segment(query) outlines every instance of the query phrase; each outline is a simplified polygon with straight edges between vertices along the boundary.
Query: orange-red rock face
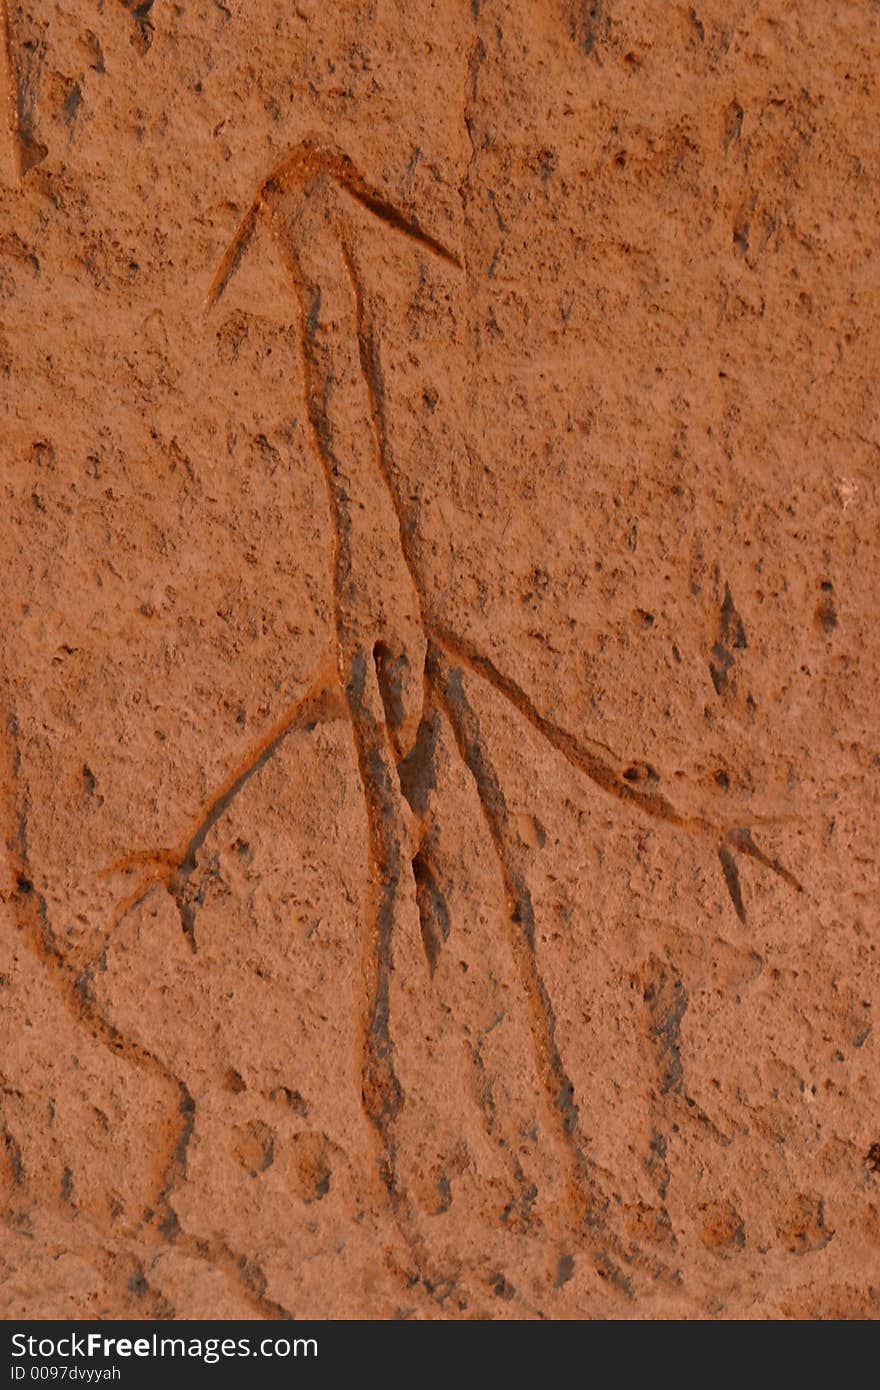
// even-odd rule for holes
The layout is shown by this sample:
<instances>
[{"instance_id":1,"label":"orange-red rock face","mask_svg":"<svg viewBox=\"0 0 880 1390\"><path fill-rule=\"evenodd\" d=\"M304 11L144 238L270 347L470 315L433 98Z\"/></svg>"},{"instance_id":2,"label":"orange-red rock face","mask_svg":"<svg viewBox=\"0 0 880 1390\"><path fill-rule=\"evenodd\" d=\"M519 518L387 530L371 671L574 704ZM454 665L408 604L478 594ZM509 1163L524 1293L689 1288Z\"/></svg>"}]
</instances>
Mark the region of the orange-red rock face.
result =
<instances>
[{"instance_id":1,"label":"orange-red rock face","mask_svg":"<svg viewBox=\"0 0 880 1390\"><path fill-rule=\"evenodd\" d=\"M0 1307L7 1317L851 1318L876 1317L880 1206L876 824L878 343L876 13L868 6L547 0L171 5L6 3L0 167L0 366L2 370L2 931L0 935Z\"/></svg>"}]
</instances>

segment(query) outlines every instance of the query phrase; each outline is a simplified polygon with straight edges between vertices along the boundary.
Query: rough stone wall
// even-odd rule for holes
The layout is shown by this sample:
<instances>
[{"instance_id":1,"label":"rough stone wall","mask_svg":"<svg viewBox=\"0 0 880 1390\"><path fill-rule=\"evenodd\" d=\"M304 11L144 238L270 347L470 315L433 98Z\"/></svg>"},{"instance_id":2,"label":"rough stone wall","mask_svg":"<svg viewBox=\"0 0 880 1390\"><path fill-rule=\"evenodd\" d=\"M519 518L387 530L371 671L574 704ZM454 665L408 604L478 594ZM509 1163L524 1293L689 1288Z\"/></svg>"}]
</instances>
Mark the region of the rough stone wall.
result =
<instances>
[{"instance_id":1,"label":"rough stone wall","mask_svg":"<svg viewBox=\"0 0 880 1390\"><path fill-rule=\"evenodd\" d=\"M0 1306L7 1317L876 1317L880 1306L880 1124L877 1007L878 636L878 5L785 0L539 0L153 1L4 0L0 239L2 674L0 986Z\"/></svg>"}]
</instances>

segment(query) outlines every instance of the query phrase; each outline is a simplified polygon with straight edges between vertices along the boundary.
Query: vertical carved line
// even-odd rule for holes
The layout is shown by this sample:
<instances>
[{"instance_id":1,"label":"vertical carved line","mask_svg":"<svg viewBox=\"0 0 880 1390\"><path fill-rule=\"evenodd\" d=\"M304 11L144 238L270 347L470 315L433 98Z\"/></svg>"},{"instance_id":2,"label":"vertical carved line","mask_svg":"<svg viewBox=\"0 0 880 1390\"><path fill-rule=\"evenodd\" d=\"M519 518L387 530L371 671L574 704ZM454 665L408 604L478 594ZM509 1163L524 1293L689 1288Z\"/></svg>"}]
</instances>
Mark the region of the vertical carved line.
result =
<instances>
[{"instance_id":1,"label":"vertical carved line","mask_svg":"<svg viewBox=\"0 0 880 1390\"><path fill-rule=\"evenodd\" d=\"M502 877L507 901L511 948L528 1006L536 1069L567 1169L567 1193L573 1220L581 1236L587 1240L594 1265L600 1276L628 1297L634 1297L633 1283L617 1261L640 1267L656 1278L666 1273L664 1266L639 1250L627 1248L608 1224L609 1201L600 1188L595 1168L584 1152L584 1139L572 1084L558 1047L554 1009L537 961L534 911L521 854L498 777L485 746L478 720L464 693L461 668L451 667L434 643L429 645L427 663L428 679L451 726L461 756L473 779Z\"/></svg>"},{"instance_id":2,"label":"vertical carved line","mask_svg":"<svg viewBox=\"0 0 880 1390\"><path fill-rule=\"evenodd\" d=\"M408 1201L397 1171L393 1127L403 1105L403 1092L396 1072L390 1024L390 996L393 961L394 910L403 881L404 863L394 826L398 820L396 794L391 775L384 727L379 726L372 708L369 661L348 614L346 596L351 574L351 522L344 495L335 480L340 464L335 455L328 402L332 381L329 369L320 362L315 343L320 307L320 286L308 283L294 248L274 225L272 234L290 276L299 308L301 356L312 444L324 476L334 540L332 562L334 613L341 681L350 719L367 824L371 886L364 943L366 995L362 1028L362 1108L379 1141L379 1172L395 1215L411 1245Z\"/></svg>"}]
</instances>

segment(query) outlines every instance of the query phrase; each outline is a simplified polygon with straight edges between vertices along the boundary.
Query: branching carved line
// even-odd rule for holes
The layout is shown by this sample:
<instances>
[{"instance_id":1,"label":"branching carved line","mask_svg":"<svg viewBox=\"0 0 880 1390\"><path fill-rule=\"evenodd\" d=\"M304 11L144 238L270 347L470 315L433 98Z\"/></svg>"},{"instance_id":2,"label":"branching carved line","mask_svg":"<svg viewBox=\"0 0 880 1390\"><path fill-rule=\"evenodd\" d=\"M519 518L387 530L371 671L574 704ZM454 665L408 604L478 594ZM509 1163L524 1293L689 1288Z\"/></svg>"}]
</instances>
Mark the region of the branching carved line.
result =
<instances>
[{"instance_id":1,"label":"branching carved line","mask_svg":"<svg viewBox=\"0 0 880 1390\"><path fill-rule=\"evenodd\" d=\"M799 880L775 858L770 858L756 845L748 827L731 827L726 834L726 842L741 853L751 858L780 878L798 893L805 891Z\"/></svg>"},{"instance_id":2,"label":"branching carved line","mask_svg":"<svg viewBox=\"0 0 880 1390\"><path fill-rule=\"evenodd\" d=\"M121 858L104 871L104 877L150 863L154 867L131 893L118 903L114 915L114 929L157 883L164 884L176 901L184 930L192 949L196 949L193 909L187 895L189 881L196 868L197 855L209 833L250 780L268 763L291 733L342 717L343 711L334 662L329 659L309 689L248 751L206 803L189 832L176 847L157 851L139 851Z\"/></svg>"},{"instance_id":3,"label":"branching carved line","mask_svg":"<svg viewBox=\"0 0 880 1390\"><path fill-rule=\"evenodd\" d=\"M605 793L641 814L722 844L724 859L734 862L727 844L748 855L779 876L798 892L804 891L798 880L777 861L764 856L740 822L716 823L702 817L683 815L662 793L630 783L625 776L629 763L600 741L571 733L542 714L524 690L489 658L432 613L415 543L416 521L404 507L397 468L394 463L387 420L385 381L381 363L378 332L371 316L355 256L345 239L342 250L355 297L358 344L362 371L367 386L376 441L377 464L397 520L400 547L419 602L423 629L427 637L452 659L489 684L530 724L545 741ZM725 883L730 891L730 880L725 869Z\"/></svg>"},{"instance_id":4,"label":"branching carved line","mask_svg":"<svg viewBox=\"0 0 880 1390\"><path fill-rule=\"evenodd\" d=\"M365 179L348 156L337 147L316 135L303 140L278 164L264 181L222 260L206 296L206 308L210 309L218 301L237 268L258 224L261 214L268 210L279 195L304 187L320 175L325 175L376 216L441 259L457 268L462 267L459 257L421 227L418 217L412 212L402 211L392 204L384 194Z\"/></svg>"},{"instance_id":5,"label":"branching carved line","mask_svg":"<svg viewBox=\"0 0 880 1390\"><path fill-rule=\"evenodd\" d=\"M633 1284L618 1262L644 1269L653 1279L668 1275L668 1270L641 1250L625 1246L609 1226L610 1204L602 1189L595 1165L589 1160L573 1083L563 1062L558 1044L555 1011L538 963L536 947L536 921L519 838L511 821L501 784L493 766L475 714L465 696L460 668L450 667L444 655L431 645L428 654L429 681L452 729L462 759L472 776L502 878L507 901L510 947L530 1013L535 1067L566 1167L568 1200L572 1216L572 1238L588 1241L597 1272L632 1298Z\"/></svg>"},{"instance_id":6,"label":"branching carved line","mask_svg":"<svg viewBox=\"0 0 880 1390\"><path fill-rule=\"evenodd\" d=\"M737 851L748 855L802 893L802 884L777 860L766 857L740 822L715 822L704 817L684 815L660 792L626 780L627 762L598 740L575 735L542 714L524 690L483 653L432 613L414 542L416 523L403 506L387 423L386 392L376 328L370 316L363 282L352 247L343 235L342 252L355 299L358 350L375 434L377 465L397 520L400 547L418 599L424 634L453 659L488 683L529 722L545 741L604 792L645 816L723 844L726 857ZM319 174L327 174L373 212L382 206L385 220L459 269L460 259L423 231L415 218L401 213L367 184L348 158L334 147L306 139L266 179L221 262L206 298L209 309L218 301L234 273L262 215L268 213L271 227L271 204L279 192L305 185ZM295 281L299 277L285 238L274 232L273 238ZM302 303L302 285L297 285L298 297ZM763 823L776 823L768 816Z\"/></svg>"},{"instance_id":7,"label":"branching carved line","mask_svg":"<svg viewBox=\"0 0 880 1390\"><path fill-rule=\"evenodd\" d=\"M6 850L12 878L12 891L8 894L26 945L39 964L76 1028L83 1030L105 1050L153 1076L176 1093L177 1098L171 1118L171 1136L152 1202L139 1221L140 1230L175 1245L183 1252L223 1270L257 1314L268 1319L292 1319L292 1313L266 1295L266 1281L260 1269L216 1238L208 1241L182 1231L171 1198L186 1179L188 1151L196 1120L195 1101L184 1081L170 1070L156 1054L119 1031L102 1012L92 992L94 967L76 974L58 945L50 924L46 901L35 882L31 868L28 841L29 803L22 774L19 733L16 718L9 714L2 732L2 779L12 798L4 816ZM23 1179L20 1151L18 1161L19 1176Z\"/></svg>"},{"instance_id":8,"label":"branching carved line","mask_svg":"<svg viewBox=\"0 0 880 1390\"><path fill-rule=\"evenodd\" d=\"M307 276L290 233L276 214L279 197L329 180L375 216L447 264L460 269L460 259L362 177L348 156L333 146L311 138L301 143L263 182L217 270L206 299L209 308L219 300L263 220L291 281L299 317L299 338L310 438L325 479L333 536L331 562L336 650L334 663L228 775L177 847L127 856L107 872L151 866L134 891L117 906L114 925L159 882L172 893L191 946L196 947L190 884L205 839L252 777L267 763L290 732L311 722L348 715L366 814L370 877L363 947L365 987L361 1102L377 1142L379 1176L397 1222L421 1272L420 1237L405 1183L398 1171L396 1125L405 1099L395 1066L390 1011L395 921L406 891L415 889L429 965L432 972L449 929L449 916L432 859L432 843L424 805L407 791L404 753L394 738L390 688L380 643L366 645L353 582L353 533L330 407L334 378L332 355L320 338L321 284ZM464 671L490 686L555 750L605 793L642 815L714 841L737 916L746 921L735 855L743 853L802 892L794 875L756 846L749 829L680 813L662 793L627 779L624 763L597 740L576 736L541 713L523 688L430 610L415 543L415 521L405 506L391 447L378 336L353 247L341 232L341 252L353 299L358 358L372 427L376 465L396 518L399 548L411 578L426 644L422 728L442 712L476 788L507 899L510 946L529 1012L537 1073L565 1168L571 1216L598 1272L628 1296L634 1291L623 1264L665 1278L667 1268L621 1241L610 1225L610 1205L587 1147L573 1085L560 1052L553 1005L537 961L535 916L521 846L474 710L465 695ZM186 1179L188 1149L195 1127L195 1102L185 1083L148 1049L122 1036L100 1011L91 988L102 955L77 975L54 938L44 900L30 874L25 805L10 850L18 881L16 900L28 941L75 1021L107 1048L153 1074L177 1093L172 1141L148 1223L161 1237L228 1271L262 1317L289 1317L287 1310L267 1297L265 1276L220 1241L200 1239L182 1231L172 1205L173 1194ZM422 816L422 836L414 853L404 848L401 796ZM21 156L20 106L13 81L10 129ZM534 1197L514 1156L524 1218ZM7 65L12 73L6 0L0 0ZM22 791L16 729L11 720L16 786ZM489 1102L481 1091L486 1132L495 1130Z\"/></svg>"},{"instance_id":9,"label":"branching carved line","mask_svg":"<svg viewBox=\"0 0 880 1390\"><path fill-rule=\"evenodd\" d=\"M452 729L461 758L472 776L503 878L511 927L512 952L531 1014L537 1065L547 1100L567 1147L576 1146L576 1166L582 1171L583 1163L579 1137L579 1118L572 1084L565 1070L557 1044L554 1012L536 957L534 911L515 832L511 830L510 819L501 785L483 740L478 720L466 697L460 668L450 668L436 648L429 648L428 675L436 697ZM587 1216L593 1203L587 1197L580 1200ZM582 1187L583 1172L578 1171L577 1184Z\"/></svg>"},{"instance_id":10,"label":"branching carved line","mask_svg":"<svg viewBox=\"0 0 880 1390\"><path fill-rule=\"evenodd\" d=\"M432 704L443 711L452 728L459 753L474 779L509 900L512 949L530 1011L536 1065L558 1138L567 1155L569 1194L580 1226L597 1231L596 1268L626 1292L630 1282L610 1257L648 1267L655 1278L664 1271L639 1251L626 1251L606 1225L607 1202L586 1156L573 1087L558 1049L552 1003L536 962L534 915L517 837L512 833L505 800L460 680L464 668L498 692L545 741L606 794L651 819L709 839L717 846L726 885L741 919L746 920L734 854L744 852L800 891L796 878L756 846L747 828L682 814L662 793L628 775L631 769L600 741L577 737L542 714L520 686L431 612L416 550L416 523L405 507L390 443L379 342L354 250L344 230L340 234L342 257L354 299L358 353L372 424L376 465L396 517L399 547L414 588L427 649L422 727L430 720ZM368 973L372 979L365 1031L363 1096L366 1112L379 1138L383 1179L399 1220L407 1209L407 1199L394 1170L394 1122L404 1101L394 1067L389 1015L394 908L404 878L397 799L387 760L389 743L398 755L400 789L409 800L401 751L396 745L380 662L375 662L389 727L380 728L365 690L372 675L366 653L358 647L358 622L348 610L352 536L345 495L336 482L340 470L327 403L332 384L332 367L315 346L322 301L320 284L307 284L290 236L275 214L279 196L293 191L306 198L327 177L387 223L457 268L462 263L369 185L338 149L306 140L264 181L219 267L206 299L209 308L217 303L263 219L291 278L300 312L302 361L313 444L324 473L332 519L335 616L340 667L349 707L366 810L374 891ZM410 803L423 817L421 842L411 862L429 967L433 972L444 936L443 903L436 892L423 807Z\"/></svg>"},{"instance_id":11,"label":"branching carved line","mask_svg":"<svg viewBox=\"0 0 880 1390\"><path fill-rule=\"evenodd\" d=\"M178 1095L179 1122L173 1125L175 1133L155 1200L160 1226L169 1216L167 1196L180 1160L180 1147L185 1135L187 1143L191 1098L185 1084L151 1051L121 1034L102 1012L92 994L93 970L75 973L58 944L51 927L45 899L34 880L31 868L27 829L30 811L22 779L18 728L14 715L8 715L5 732L6 753L4 774L10 777L16 803L14 817L7 825L6 846L14 883L11 897L26 945L39 962L76 1027L82 1028L107 1050L153 1075Z\"/></svg>"},{"instance_id":12,"label":"branching carved line","mask_svg":"<svg viewBox=\"0 0 880 1390\"><path fill-rule=\"evenodd\" d=\"M399 814L385 728L377 722L369 682L377 684L377 674L360 639L355 616L351 609L352 527L346 496L337 479L343 471L335 454L328 400L332 385L332 364L323 359L316 342L321 286L308 282L294 248L270 220L270 230L291 278L299 308L300 332L308 415L313 447L324 477L333 531L333 604L339 672L348 709L366 815L371 876L370 901L366 915L364 950L366 997L362 1038L362 1108L379 1142L378 1171L398 1224L412 1251L417 1247L407 1195L397 1173L394 1124L404 1101L395 1067L390 1015L394 915L403 884L405 867L398 834ZM306 172L311 170L310 160L304 160Z\"/></svg>"},{"instance_id":13,"label":"branching carved line","mask_svg":"<svg viewBox=\"0 0 880 1390\"><path fill-rule=\"evenodd\" d=\"M781 878L798 892L804 891L798 880L775 859L771 859L760 850L740 820L727 822L683 814L660 792L643 788L625 778L629 762L598 741L575 735L542 714L524 690L469 642L462 639L441 623L428 622L431 640L452 659L482 679L505 698L551 747L606 794L649 818L709 839L714 842L725 841L739 851L748 855ZM753 817L754 822L770 825L790 822L791 817Z\"/></svg>"}]
</instances>

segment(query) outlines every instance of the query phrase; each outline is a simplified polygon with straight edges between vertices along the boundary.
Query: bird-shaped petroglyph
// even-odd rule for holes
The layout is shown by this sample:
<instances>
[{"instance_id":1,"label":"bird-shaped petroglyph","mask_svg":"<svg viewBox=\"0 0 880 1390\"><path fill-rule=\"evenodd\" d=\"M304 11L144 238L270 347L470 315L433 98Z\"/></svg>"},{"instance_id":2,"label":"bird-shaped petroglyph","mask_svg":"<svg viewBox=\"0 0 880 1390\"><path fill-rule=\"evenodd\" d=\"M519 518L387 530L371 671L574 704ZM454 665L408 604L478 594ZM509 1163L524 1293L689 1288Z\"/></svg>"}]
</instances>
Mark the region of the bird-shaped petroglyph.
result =
<instances>
[{"instance_id":1,"label":"bird-shaped petroglyph","mask_svg":"<svg viewBox=\"0 0 880 1390\"><path fill-rule=\"evenodd\" d=\"M604 1254L623 1253L607 1226L607 1200L587 1155L575 1093L557 1043L554 1010L535 952L535 918L523 849L475 711L467 698L465 675L484 681L591 783L641 816L684 830L715 848L738 916L745 918L735 857L744 854L799 888L792 875L757 846L749 828L681 814L653 783L632 778L631 765L597 741L576 734L547 719L522 688L432 611L391 453L379 340L347 224L346 199L352 199L423 251L439 258L455 275L462 259L362 176L346 153L315 138L301 142L261 183L213 278L205 304L210 312L219 302L262 223L288 275L297 312L311 443L323 471L333 529L334 650L309 691L221 787L181 846L153 859L152 871L121 906L125 911L159 879L176 895L186 933L195 947L194 911L185 891L200 845L234 795L287 734L320 708L348 718L353 733L368 830L371 878L364 918L367 974L362 1050L362 1103L377 1139L379 1170L402 1228L413 1229L407 1191L395 1162L395 1128L405 1100L395 1067L390 987L402 906L415 887L427 960L431 967L450 928L443 895L432 867L432 824L423 802L408 790L406 767L414 746L443 718L474 782L501 872L507 903L510 945L529 1010L536 1070L564 1161L573 1213L581 1230L593 1230ZM390 505L384 524L356 505L379 478Z\"/></svg>"},{"instance_id":2,"label":"bird-shaped petroglyph","mask_svg":"<svg viewBox=\"0 0 880 1390\"><path fill-rule=\"evenodd\" d=\"M206 297L206 313L214 312L261 226L266 229L288 278L297 318L310 443L324 479L332 530L333 643L308 690L234 767L175 847L132 853L106 872L138 874L136 885L116 906L113 927L159 883L172 894L191 950L197 951L197 896L191 889L201 847L232 801L293 731L326 718L347 719L351 729L366 820L370 873L363 904L364 989L361 1037L361 1102L376 1142L376 1171L400 1230L415 1253L421 1244L413 1204L398 1158L398 1127L407 1100L396 1067L391 995L396 943L410 908L417 908L427 965L432 973L450 930L450 916L433 858L434 814L408 776L416 751L444 724L476 790L503 884L509 945L526 1004L533 1042L533 1065L565 1175L571 1226L606 1277L627 1286L624 1265L658 1278L663 1266L616 1235L602 1178L590 1156L574 1089L558 1042L554 1006L536 955L536 915L529 886L527 857L466 683L482 682L594 786L638 816L695 837L716 855L739 920L746 921L736 859L745 855L801 892L795 876L758 847L750 826L682 812L659 789L659 777L634 777L632 764L598 741L553 722L523 688L433 609L414 540L417 525L406 507L392 450L379 337L351 231L353 203L458 276L463 259L361 174L347 154L319 138L302 140L262 181L215 273ZM75 983L81 1004L97 1019L88 966ZM181 1090L181 1127L187 1141L195 1122L192 1098ZM138 1066L162 1066L142 1048L130 1055ZM115 1030L103 1022L98 1032L109 1046L118 1046ZM172 1163L167 1188L176 1180Z\"/></svg>"}]
</instances>

